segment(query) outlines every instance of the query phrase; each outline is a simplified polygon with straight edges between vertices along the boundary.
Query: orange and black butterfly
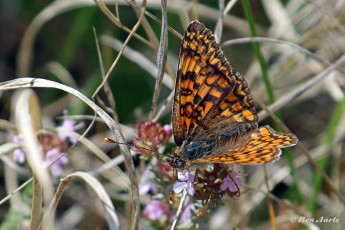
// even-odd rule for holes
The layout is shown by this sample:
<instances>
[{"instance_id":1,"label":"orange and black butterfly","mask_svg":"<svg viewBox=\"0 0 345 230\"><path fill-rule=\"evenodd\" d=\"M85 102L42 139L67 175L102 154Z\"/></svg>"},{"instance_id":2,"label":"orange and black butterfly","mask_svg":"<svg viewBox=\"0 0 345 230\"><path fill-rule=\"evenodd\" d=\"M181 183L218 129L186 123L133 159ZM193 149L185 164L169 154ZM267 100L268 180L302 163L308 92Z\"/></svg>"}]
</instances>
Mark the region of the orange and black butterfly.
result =
<instances>
[{"instance_id":1,"label":"orange and black butterfly","mask_svg":"<svg viewBox=\"0 0 345 230\"><path fill-rule=\"evenodd\" d=\"M217 44L211 31L198 21L193 21L188 27L184 35L180 53L175 90L172 118L174 140L177 146L175 153L168 158L169 164L175 168L184 168L196 163L222 163L231 164L242 163L246 164L267 163L279 159L281 148L295 145L298 141L295 135L277 132L268 126L258 128L258 118L247 82L241 75L232 68Z\"/></svg>"}]
</instances>

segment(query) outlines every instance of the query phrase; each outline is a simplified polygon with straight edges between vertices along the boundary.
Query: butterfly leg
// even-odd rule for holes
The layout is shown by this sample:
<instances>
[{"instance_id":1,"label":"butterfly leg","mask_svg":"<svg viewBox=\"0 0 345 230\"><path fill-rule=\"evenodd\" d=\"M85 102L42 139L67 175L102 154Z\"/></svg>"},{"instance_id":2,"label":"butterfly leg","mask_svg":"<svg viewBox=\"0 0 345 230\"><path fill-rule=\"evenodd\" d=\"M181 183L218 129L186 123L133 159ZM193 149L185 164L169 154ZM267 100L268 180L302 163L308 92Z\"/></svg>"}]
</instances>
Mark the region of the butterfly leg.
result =
<instances>
[{"instance_id":1,"label":"butterfly leg","mask_svg":"<svg viewBox=\"0 0 345 230\"><path fill-rule=\"evenodd\" d=\"M174 201L174 194L175 194L173 190L173 185L172 183L171 188L169 192L169 199L168 201L170 205L173 205ZM177 169L173 168L173 180L178 180L177 173Z\"/></svg>"},{"instance_id":2,"label":"butterfly leg","mask_svg":"<svg viewBox=\"0 0 345 230\"><path fill-rule=\"evenodd\" d=\"M198 172L199 174L199 169L196 169L195 172L194 180L193 184L195 185L199 183L199 179Z\"/></svg>"}]
</instances>

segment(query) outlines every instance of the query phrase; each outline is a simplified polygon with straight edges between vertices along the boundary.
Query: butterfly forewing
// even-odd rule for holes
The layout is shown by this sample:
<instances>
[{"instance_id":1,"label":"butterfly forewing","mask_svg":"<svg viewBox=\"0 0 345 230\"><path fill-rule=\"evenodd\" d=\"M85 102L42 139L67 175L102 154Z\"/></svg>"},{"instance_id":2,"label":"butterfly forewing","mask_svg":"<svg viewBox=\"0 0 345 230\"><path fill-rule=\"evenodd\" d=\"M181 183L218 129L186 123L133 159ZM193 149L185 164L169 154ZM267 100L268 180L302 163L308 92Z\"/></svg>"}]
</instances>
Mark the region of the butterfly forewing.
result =
<instances>
[{"instance_id":1,"label":"butterfly forewing","mask_svg":"<svg viewBox=\"0 0 345 230\"><path fill-rule=\"evenodd\" d=\"M188 27L185 33L181 49L176 82L174 103L173 110L173 128L174 138L177 145L181 145L184 139L193 134L195 129L206 116L211 112L217 109L217 105L228 97L228 95L232 92L235 85L235 80L230 67L214 38L210 30L206 29L203 24L193 21Z\"/></svg>"}]
</instances>

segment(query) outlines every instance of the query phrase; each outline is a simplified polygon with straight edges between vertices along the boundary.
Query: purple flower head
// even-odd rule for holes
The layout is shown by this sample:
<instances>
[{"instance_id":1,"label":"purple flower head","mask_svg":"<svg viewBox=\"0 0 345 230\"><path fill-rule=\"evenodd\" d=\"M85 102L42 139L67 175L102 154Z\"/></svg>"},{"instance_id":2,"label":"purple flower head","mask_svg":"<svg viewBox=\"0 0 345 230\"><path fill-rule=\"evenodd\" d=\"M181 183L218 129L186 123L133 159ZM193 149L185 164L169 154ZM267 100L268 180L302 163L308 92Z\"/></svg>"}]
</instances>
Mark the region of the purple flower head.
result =
<instances>
[{"instance_id":1,"label":"purple flower head","mask_svg":"<svg viewBox=\"0 0 345 230\"><path fill-rule=\"evenodd\" d=\"M173 190L175 193L179 193L183 191L182 190L186 188L189 195L193 196L195 192L194 183L194 175L190 174L188 170L185 170L181 173L182 172L178 172L178 180L180 180L173 185Z\"/></svg>"},{"instance_id":2,"label":"purple flower head","mask_svg":"<svg viewBox=\"0 0 345 230\"><path fill-rule=\"evenodd\" d=\"M155 195L157 193L157 189L155 185L154 184L151 179L154 177L154 173L153 172L149 172L148 178L142 183L139 183L139 194L142 195L147 193L151 190Z\"/></svg>"},{"instance_id":3,"label":"purple flower head","mask_svg":"<svg viewBox=\"0 0 345 230\"><path fill-rule=\"evenodd\" d=\"M162 201L156 200L151 200L145 207L143 211L143 213L144 217L150 220L157 220L163 216L164 212L164 207Z\"/></svg>"},{"instance_id":4,"label":"purple flower head","mask_svg":"<svg viewBox=\"0 0 345 230\"><path fill-rule=\"evenodd\" d=\"M75 143L77 142L77 139L73 137L68 136L63 130L65 130L69 132L76 132L74 131L84 126L84 123L75 124L75 121L71 119L65 119L62 124L63 125L56 127L60 129L58 132L58 137L61 141L65 141L68 138L70 142L74 144ZM64 115L67 115L67 110L65 110L63 111Z\"/></svg>"},{"instance_id":5,"label":"purple flower head","mask_svg":"<svg viewBox=\"0 0 345 230\"><path fill-rule=\"evenodd\" d=\"M231 173L231 177L228 175L224 178L223 183L221 185L221 190L224 191L227 189L228 189L232 192L238 192L238 185L242 184L242 179L238 177L237 176L241 173L233 171Z\"/></svg>"},{"instance_id":6,"label":"purple flower head","mask_svg":"<svg viewBox=\"0 0 345 230\"><path fill-rule=\"evenodd\" d=\"M50 166L50 170L52 174L54 177L58 177L62 175L63 169L63 167L61 166L68 164L69 160L68 159L65 155L59 158L55 163L54 161L59 157L61 153L58 148L54 148L48 151L47 152L45 156L44 166L47 167L48 167L53 161L54 163Z\"/></svg>"},{"instance_id":7,"label":"purple flower head","mask_svg":"<svg viewBox=\"0 0 345 230\"><path fill-rule=\"evenodd\" d=\"M23 149L21 148L17 149L16 148L13 152L13 157L14 161L18 162L18 163L22 164L24 163L26 159L25 157L25 153Z\"/></svg>"},{"instance_id":8,"label":"purple flower head","mask_svg":"<svg viewBox=\"0 0 345 230\"><path fill-rule=\"evenodd\" d=\"M13 151L13 157L14 161L15 161L22 164L23 163L24 163L26 158L25 157L25 153L23 149L24 148L18 148ZM12 141L16 143L18 143L22 141L22 139L20 135L16 135L12 137Z\"/></svg>"},{"instance_id":9,"label":"purple flower head","mask_svg":"<svg viewBox=\"0 0 345 230\"><path fill-rule=\"evenodd\" d=\"M65 120L64 120L61 126L58 126L58 128L62 129L67 131L74 132L74 127L75 121L73 120L67 119ZM64 141L68 138L73 143L77 142L77 139L72 137L70 137L61 130L61 131L58 132L58 136L60 140Z\"/></svg>"},{"instance_id":10,"label":"purple flower head","mask_svg":"<svg viewBox=\"0 0 345 230\"><path fill-rule=\"evenodd\" d=\"M182 214L181 219L181 221L187 221L191 219L191 211L195 211L196 209L193 204L189 204L189 206L188 204Z\"/></svg>"}]
</instances>

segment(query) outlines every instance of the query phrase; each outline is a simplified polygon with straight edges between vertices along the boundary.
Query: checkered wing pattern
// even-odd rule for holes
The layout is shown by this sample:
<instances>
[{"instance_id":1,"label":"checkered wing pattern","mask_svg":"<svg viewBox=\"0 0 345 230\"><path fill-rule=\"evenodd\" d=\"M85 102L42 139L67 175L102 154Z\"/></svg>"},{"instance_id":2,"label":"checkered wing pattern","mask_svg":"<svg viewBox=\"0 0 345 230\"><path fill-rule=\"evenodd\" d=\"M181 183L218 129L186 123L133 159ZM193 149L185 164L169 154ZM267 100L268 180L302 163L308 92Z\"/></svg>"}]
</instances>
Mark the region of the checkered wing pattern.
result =
<instances>
[{"instance_id":1,"label":"checkered wing pattern","mask_svg":"<svg viewBox=\"0 0 345 230\"><path fill-rule=\"evenodd\" d=\"M193 163L209 162L218 163L237 164L235 163L249 164L266 163L278 160L281 152L280 149L281 148L292 146L297 143L297 139L295 135L278 132L274 130L268 126L265 126L260 128L251 134L249 139L247 143L244 143L244 145L234 149L230 149L226 152L222 154L211 155L207 157L196 159Z\"/></svg>"},{"instance_id":2,"label":"checkered wing pattern","mask_svg":"<svg viewBox=\"0 0 345 230\"><path fill-rule=\"evenodd\" d=\"M281 148L291 146L297 143L296 135L280 133L267 126L259 128L257 124L258 118L250 91L247 83L243 77L230 66L215 40L210 30L198 21L193 21L186 30L180 52L176 83L172 118L174 139L178 147L174 156L170 160L172 166L180 168L190 164L204 162L227 163L265 163L273 161L279 158Z\"/></svg>"},{"instance_id":3,"label":"checkered wing pattern","mask_svg":"<svg viewBox=\"0 0 345 230\"><path fill-rule=\"evenodd\" d=\"M185 139L193 134L197 126L201 124L209 115L218 109L218 105L228 97L235 87L235 81L234 74L218 45L210 30L206 29L202 23L194 21L188 27L185 33L180 53L175 90L175 95L173 109L173 131L176 144L180 146Z\"/></svg>"}]
</instances>

